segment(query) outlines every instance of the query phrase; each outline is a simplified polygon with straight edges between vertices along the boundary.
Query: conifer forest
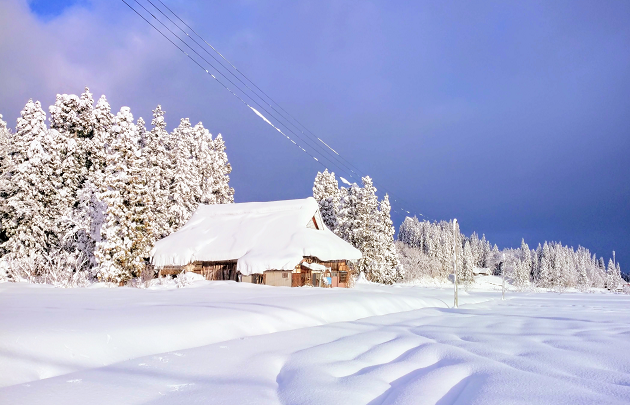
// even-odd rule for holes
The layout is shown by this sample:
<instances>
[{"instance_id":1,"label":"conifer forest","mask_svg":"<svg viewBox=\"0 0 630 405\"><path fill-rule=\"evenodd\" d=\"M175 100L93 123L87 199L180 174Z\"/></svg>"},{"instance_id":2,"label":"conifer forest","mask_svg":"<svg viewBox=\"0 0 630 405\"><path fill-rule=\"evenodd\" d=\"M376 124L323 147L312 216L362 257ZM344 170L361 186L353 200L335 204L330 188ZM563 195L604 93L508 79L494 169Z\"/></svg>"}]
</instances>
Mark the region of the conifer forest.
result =
<instances>
[{"instance_id":1,"label":"conifer forest","mask_svg":"<svg viewBox=\"0 0 630 405\"><path fill-rule=\"evenodd\" d=\"M149 124L142 118L135 119L129 107L123 107L114 114L104 94L95 102L87 87L81 95L59 94L47 113L38 101L29 100L22 110L14 131L0 118L0 251L2 267L0 277L65 286L80 286L96 281L124 283L139 277L154 277L147 272L152 244L183 226L200 204L234 203L234 189L229 185L231 168L222 135L213 137L201 122L194 125L185 117L170 133L166 128L165 112L157 105ZM582 246L575 248L548 241L532 250L523 239L521 247L500 249L475 233L466 237L452 221L433 222L406 217L396 233L391 217L391 206L387 193L380 200L371 177L363 177L361 185L340 186L334 173L325 170L316 174L313 189L325 226L364 254L354 267L369 280L378 283L415 282L428 279L447 280L452 273L454 256L459 282L467 286L474 282L475 269L487 269L493 274L507 276L514 285L522 289L534 287L556 290L575 288L585 291L594 288L614 288L622 282L621 264L610 259L608 263Z\"/></svg>"}]
</instances>

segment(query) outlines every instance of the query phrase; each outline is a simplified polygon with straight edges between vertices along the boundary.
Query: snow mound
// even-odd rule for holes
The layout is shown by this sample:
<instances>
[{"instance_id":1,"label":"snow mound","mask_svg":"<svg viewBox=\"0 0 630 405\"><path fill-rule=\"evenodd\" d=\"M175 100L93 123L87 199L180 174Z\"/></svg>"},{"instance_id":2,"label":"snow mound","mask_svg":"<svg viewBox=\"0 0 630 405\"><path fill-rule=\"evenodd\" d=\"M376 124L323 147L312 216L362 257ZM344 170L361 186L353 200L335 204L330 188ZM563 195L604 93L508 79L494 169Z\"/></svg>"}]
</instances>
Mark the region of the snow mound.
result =
<instances>
[{"instance_id":1,"label":"snow mound","mask_svg":"<svg viewBox=\"0 0 630 405\"><path fill-rule=\"evenodd\" d=\"M394 288L373 284L359 286L353 289L285 288L230 281L195 281L181 289L174 286L178 279L163 280L164 284L146 288L109 288L105 283L89 288L62 289L44 285L24 283L0 283L0 383L0 387L53 377L88 368L99 367L128 359L176 350L181 350L244 337L315 326L428 307L447 307L444 297L450 297L451 291L421 291L415 288ZM488 296L463 299L467 303L486 301ZM183 277L194 281L196 277L188 272ZM0 404L6 403L3 396L0 391Z\"/></svg>"}]
</instances>

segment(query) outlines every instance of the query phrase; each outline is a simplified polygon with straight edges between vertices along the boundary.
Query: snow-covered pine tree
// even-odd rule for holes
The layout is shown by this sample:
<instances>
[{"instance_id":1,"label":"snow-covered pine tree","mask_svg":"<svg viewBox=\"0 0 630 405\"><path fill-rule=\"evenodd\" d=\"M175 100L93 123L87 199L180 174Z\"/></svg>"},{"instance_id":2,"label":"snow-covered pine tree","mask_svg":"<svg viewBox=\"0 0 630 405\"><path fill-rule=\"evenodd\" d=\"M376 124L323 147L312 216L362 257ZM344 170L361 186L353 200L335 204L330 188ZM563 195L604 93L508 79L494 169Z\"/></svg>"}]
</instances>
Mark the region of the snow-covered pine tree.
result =
<instances>
[{"instance_id":1,"label":"snow-covered pine tree","mask_svg":"<svg viewBox=\"0 0 630 405\"><path fill-rule=\"evenodd\" d=\"M450 260L449 264L450 266L449 273L452 273L453 269L453 259L455 260L455 267L458 277L458 283L461 285L464 279L463 266L463 259L464 255L463 250L463 240L464 238L460 231L459 223L455 221L449 221L444 229L444 236L449 250ZM443 252L446 256L446 248ZM445 266L445 273L448 274ZM453 254L455 252L455 257L453 258ZM446 266L446 262L442 265Z\"/></svg>"},{"instance_id":2,"label":"snow-covered pine tree","mask_svg":"<svg viewBox=\"0 0 630 405\"><path fill-rule=\"evenodd\" d=\"M486 261L486 267L491 269L494 275L500 275L498 266L501 261L501 254L499 250L497 245L495 244L492 248L488 257Z\"/></svg>"},{"instance_id":3,"label":"snow-covered pine tree","mask_svg":"<svg viewBox=\"0 0 630 405\"><path fill-rule=\"evenodd\" d=\"M79 138L91 138L93 134L95 122L95 118L93 110L94 101L92 95L87 87L81 96L64 94L58 94L54 105L50 107L50 128L55 129L62 133L66 133Z\"/></svg>"},{"instance_id":4,"label":"snow-covered pine tree","mask_svg":"<svg viewBox=\"0 0 630 405\"><path fill-rule=\"evenodd\" d=\"M225 143L221 134L218 134L212 142L212 146L214 154L212 168L212 189L211 187L213 198L210 200L215 204L226 204L234 202L234 190L229 184L232 168L227 156Z\"/></svg>"},{"instance_id":5,"label":"snow-covered pine tree","mask_svg":"<svg viewBox=\"0 0 630 405\"><path fill-rule=\"evenodd\" d=\"M383 272L383 250L380 244L382 242L378 232L380 227L380 216L378 210L378 199L376 195L376 190L370 177L368 176L362 178L363 186L361 190L361 197L357 203L357 214L359 225L355 231L357 245L355 245L362 253L363 257L359 260L358 265L359 270L365 274L368 280L376 282L383 282L388 278Z\"/></svg>"},{"instance_id":6,"label":"snow-covered pine tree","mask_svg":"<svg viewBox=\"0 0 630 405\"><path fill-rule=\"evenodd\" d=\"M171 230L168 208L170 204L170 198L171 180L173 176L174 165L170 158L166 145L169 135L166 129L166 123L164 119L164 112L159 104L153 111L152 127L151 131L146 133L145 144L142 156L144 157L143 164L147 179L148 201L148 213L149 223L151 228L150 233L153 243L169 234Z\"/></svg>"},{"instance_id":7,"label":"snow-covered pine tree","mask_svg":"<svg viewBox=\"0 0 630 405\"><path fill-rule=\"evenodd\" d=\"M527 281L529 281L532 270L532 254L527 243L525 241L523 237L522 240L520 250L520 260L522 263L522 267L521 271L524 273L527 272ZM521 278L525 279L525 274L523 274Z\"/></svg>"},{"instance_id":8,"label":"snow-covered pine tree","mask_svg":"<svg viewBox=\"0 0 630 405\"><path fill-rule=\"evenodd\" d=\"M86 262L94 271L99 264L95 255L97 244L101 241L101 229L105 220L107 205L101 198L107 190L105 171L108 153L111 149L112 137L112 130L115 118L111 111L111 107L103 94L97 102L92 111L93 119L93 127L92 136L83 140L83 149L89 166L86 179L77 193L77 203L73 215L73 220L82 230L81 237L85 238L84 242Z\"/></svg>"},{"instance_id":9,"label":"snow-covered pine tree","mask_svg":"<svg viewBox=\"0 0 630 405\"><path fill-rule=\"evenodd\" d=\"M0 113L0 257L7 253L2 246L7 240L7 236L3 224L6 220L5 215L8 211L7 201L8 195L5 193L9 190L11 167L12 162L10 158L11 132L8 128L5 121L3 121L3 117Z\"/></svg>"},{"instance_id":10,"label":"snow-covered pine tree","mask_svg":"<svg viewBox=\"0 0 630 405\"><path fill-rule=\"evenodd\" d=\"M513 282L519 289L523 289L527 285L529 281L530 270L529 270L527 262L521 260L517 260L514 264L513 275Z\"/></svg>"},{"instance_id":11,"label":"snow-covered pine tree","mask_svg":"<svg viewBox=\"0 0 630 405\"><path fill-rule=\"evenodd\" d=\"M400 241L411 247L416 248L420 250L424 253L424 243L423 239L424 233L424 224L418 221L417 217L406 217L402 223L399 228L398 237L398 241Z\"/></svg>"},{"instance_id":12,"label":"snow-covered pine tree","mask_svg":"<svg viewBox=\"0 0 630 405\"><path fill-rule=\"evenodd\" d=\"M391 219L391 203L390 205L388 194L385 195L379 206L380 222L379 233L383 259L382 268L382 278L386 284L391 284L403 278L402 270L398 258L394 241L395 228Z\"/></svg>"},{"instance_id":13,"label":"snow-covered pine tree","mask_svg":"<svg viewBox=\"0 0 630 405\"><path fill-rule=\"evenodd\" d=\"M553 277L551 259L551 252L548 244L545 242L542 248L542 253L540 258L539 275L539 283L541 287L546 288L551 288L554 282Z\"/></svg>"},{"instance_id":14,"label":"snow-covered pine tree","mask_svg":"<svg viewBox=\"0 0 630 405\"><path fill-rule=\"evenodd\" d=\"M151 247L147 220L146 179L143 172L138 130L133 121L133 117L128 107L122 107L116 117L112 131L112 138L107 155L107 161L105 171L105 180L106 190L100 199L107 204L106 218L101 230L101 242L97 243L96 257L99 263L98 278L105 281L122 282L139 275L145 266L145 260Z\"/></svg>"},{"instance_id":15,"label":"snow-covered pine tree","mask_svg":"<svg viewBox=\"0 0 630 405\"><path fill-rule=\"evenodd\" d=\"M44 254L49 246L49 233L51 226L44 204L51 184L42 178L46 175L44 167L50 159L43 145L49 132L46 126L46 115L42 108L40 103L29 100L22 111L18 120L15 135L9 152L11 163L11 172L7 174L11 180L3 184L5 188L1 193L6 196L3 215L3 229L8 239L3 245L12 260L24 260L31 259L35 265L35 272L39 273ZM41 274L32 274L33 277Z\"/></svg>"},{"instance_id":16,"label":"snow-covered pine tree","mask_svg":"<svg viewBox=\"0 0 630 405\"><path fill-rule=\"evenodd\" d=\"M215 171L220 170L216 165L216 157L214 152L212 136L201 122L193 127L193 137L196 141L196 146L194 154L194 160L199 177L200 182L199 189L199 195L195 196L195 200L199 203L204 204L215 204L215 198L214 192Z\"/></svg>"},{"instance_id":17,"label":"snow-covered pine tree","mask_svg":"<svg viewBox=\"0 0 630 405\"><path fill-rule=\"evenodd\" d=\"M479 267L483 268L487 268L491 266L488 265L488 261L491 254L492 248L489 241L486 240L485 235L486 234L482 234L482 237L480 241L481 247L481 256L480 260Z\"/></svg>"},{"instance_id":18,"label":"snow-covered pine tree","mask_svg":"<svg viewBox=\"0 0 630 405\"><path fill-rule=\"evenodd\" d=\"M174 162L173 179L171 185L171 196L172 200L170 208L170 220L171 232L175 231L185 224L197 207L199 202L194 198L200 195L201 179L194 158L195 150L197 146L194 138L194 134L189 119L185 118L181 120L179 127L175 128L171 136L173 149L171 149L171 158Z\"/></svg>"},{"instance_id":19,"label":"snow-covered pine tree","mask_svg":"<svg viewBox=\"0 0 630 405\"><path fill-rule=\"evenodd\" d=\"M91 198L87 193L93 188L89 181L90 174L94 169L94 148L92 140L94 136L96 121L94 111L92 95L87 87L81 96L62 94L57 96L55 104L50 107L50 134L57 137L50 148L54 150L61 163L59 170L57 189L61 196L57 207L60 212L56 219L56 232L61 237L59 249L63 249L66 253L65 258L78 264L79 271L91 269L95 264L93 253L94 243L90 230L90 223L85 221L90 217L85 210L90 208L87 199Z\"/></svg>"},{"instance_id":20,"label":"snow-covered pine tree","mask_svg":"<svg viewBox=\"0 0 630 405\"><path fill-rule=\"evenodd\" d=\"M338 183L336 178L334 172L329 172L326 168L324 172L318 172L315 179L313 189L313 195L316 201L318 202L321 215L325 225L333 232L337 229L338 223L338 214L340 202L340 193Z\"/></svg>"},{"instance_id":21,"label":"snow-covered pine tree","mask_svg":"<svg viewBox=\"0 0 630 405\"><path fill-rule=\"evenodd\" d=\"M139 117L136 123L136 125L138 132L138 141L140 150L142 150L146 147L148 134L147 133L146 124L143 118Z\"/></svg>"},{"instance_id":22,"label":"snow-covered pine tree","mask_svg":"<svg viewBox=\"0 0 630 405\"><path fill-rule=\"evenodd\" d=\"M612 259L609 259L608 266L606 274L607 274L606 281L606 288L613 291L617 288L622 281L622 278L620 272L620 268L616 266Z\"/></svg>"},{"instance_id":23,"label":"snow-covered pine tree","mask_svg":"<svg viewBox=\"0 0 630 405\"><path fill-rule=\"evenodd\" d=\"M529 284L530 278L530 269L529 262L525 260L516 260L514 264L513 277L513 281L516 286L522 289Z\"/></svg>"},{"instance_id":24,"label":"snow-covered pine tree","mask_svg":"<svg viewBox=\"0 0 630 405\"><path fill-rule=\"evenodd\" d=\"M455 225L457 231L453 232L453 221L443 221L439 224L441 228L439 232L440 238L440 243L437 250L437 259L441 264L443 277L446 277L453 272L453 255L455 252L457 260L458 277L460 280L463 276L462 272L463 247L462 242L462 236L459 231L459 224Z\"/></svg>"},{"instance_id":25,"label":"snow-covered pine tree","mask_svg":"<svg viewBox=\"0 0 630 405\"><path fill-rule=\"evenodd\" d=\"M3 118L2 114L0 114L0 176L5 173L8 169L9 148L11 141L11 132L7 126L6 122L2 120Z\"/></svg>"},{"instance_id":26,"label":"snow-covered pine tree","mask_svg":"<svg viewBox=\"0 0 630 405\"><path fill-rule=\"evenodd\" d=\"M475 260L474 256L472 252L471 244L467 239L464 243L462 258L462 269L461 274L459 277L458 282L465 285L471 285L474 281L474 275L473 270L475 266Z\"/></svg>"},{"instance_id":27,"label":"snow-covered pine tree","mask_svg":"<svg viewBox=\"0 0 630 405\"><path fill-rule=\"evenodd\" d=\"M478 235L474 231L468 240L470 244L471 252L473 257L474 263L474 267L481 267L482 257L481 258L482 253L481 244Z\"/></svg>"},{"instance_id":28,"label":"snow-covered pine tree","mask_svg":"<svg viewBox=\"0 0 630 405\"><path fill-rule=\"evenodd\" d=\"M338 213L338 224L335 233L340 237L354 246L358 248L361 242L359 235L362 224L359 218L358 209L358 205L362 197L362 190L358 185L354 184L347 188L341 188L340 193L341 196L340 209Z\"/></svg>"},{"instance_id":29,"label":"snow-covered pine tree","mask_svg":"<svg viewBox=\"0 0 630 405\"><path fill-rule=\"evenodd\" d=\"M590 254L587 249L586 249L581 246L579 246L576 253L578 257L577 258L577 288L581 291L587 291L591 286L591 282L588 276L588 265L590 261Z\"/></svg>"}]
</instances>

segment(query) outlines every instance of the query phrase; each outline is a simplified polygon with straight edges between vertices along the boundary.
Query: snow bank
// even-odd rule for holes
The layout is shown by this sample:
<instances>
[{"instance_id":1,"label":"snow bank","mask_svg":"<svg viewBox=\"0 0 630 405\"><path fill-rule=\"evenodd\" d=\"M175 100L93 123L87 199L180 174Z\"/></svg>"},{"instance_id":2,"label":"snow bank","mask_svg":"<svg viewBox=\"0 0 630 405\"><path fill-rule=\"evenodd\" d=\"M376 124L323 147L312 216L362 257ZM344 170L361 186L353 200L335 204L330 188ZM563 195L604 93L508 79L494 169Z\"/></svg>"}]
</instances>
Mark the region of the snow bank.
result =
<instances>
[{"instance_id":1,"label":"snow bank","mask_svg":"<svg viewBox=\"0 0 630 405\"><path fill-rule=\"evenodd\" d=\"M280 270L291 270L306 256L314 256L324 261L333 260L355 260L361 258L361 253L352 246L338 237L324 226L320 216L317 202L310 197L302 200L209 205L201 205L183 228L169 236L157 242L151 254L153 264L159 267L169 265L184 265L196 261L218 261L238 259L237 270L246 275L271 269ZM320 230L308 227L314 217Z\"/></svg>"},{"instance_id":2,"label":"snow bank","mask_svg":"<svg viewBox=\"0 0 630 405\"><path fill-rule=\"evenodd\" d=\"M172 285L155 285L150 289L124 288L96 288L106 286L98 284L90 288L62 289L23 283L0 283L0 386L22 383L113 363L136 357L200 346L232 339L362 318L433 306L444 307L451 302L450 291L374 285L362 285L354 289L329 289L273 287L228 281L196 281L191 279L181 284L192 288L176 288ZM469 297L467 302L489 299L485 296Z\"/></svg>"},{"instance_id":3,"label":"snow bank","mask_svg":"<svg viewBox=\"0 0 630 405\"><path fill-rule=\"evenodd\" d=\"M353 321L242 338L205 346L142 357L100 368L81 371L68 375L0 389L2 403L33 405L59 403L67 405L98 404L190 404L194 403L274 405L285 404L335 404L354 405L375 404L421 405L428 404L630 404L630 315L627 310L630 296L607 294L516 294L506 301L493 301L458 309L430 308L379 316ZM389 287L369 290L373 298L399 291L417 294L437 294L440 290Z\"/></svg>"}]
</instances>

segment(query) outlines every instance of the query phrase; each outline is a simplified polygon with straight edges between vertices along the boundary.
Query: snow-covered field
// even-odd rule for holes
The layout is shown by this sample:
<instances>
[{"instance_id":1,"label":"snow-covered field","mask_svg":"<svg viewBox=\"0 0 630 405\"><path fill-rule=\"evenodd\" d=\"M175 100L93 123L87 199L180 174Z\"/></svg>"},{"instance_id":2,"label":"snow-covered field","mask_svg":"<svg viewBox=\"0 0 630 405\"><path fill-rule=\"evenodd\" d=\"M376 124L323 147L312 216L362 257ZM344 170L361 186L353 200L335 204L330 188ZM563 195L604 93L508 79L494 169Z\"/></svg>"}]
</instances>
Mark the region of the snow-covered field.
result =
<instances>
[{"instance_id":1,"label":"snow-covered field","mask_svg":"<svg viewBox=\"0 0 630 405\"><path fill-rule=\"evenodd\" d=\"M500 301L500 292L487 287L462 293L460 309L452 309L452 289L360 284L354 289L287 288L203 281L186 288L148 290L128 288L60 289L13 283L0 284L0 400L1 404L248 404L370 404L563 403L630 404L630 296L607 294L509 293L506 301Z\"/></svg>"}]
</instances>

